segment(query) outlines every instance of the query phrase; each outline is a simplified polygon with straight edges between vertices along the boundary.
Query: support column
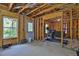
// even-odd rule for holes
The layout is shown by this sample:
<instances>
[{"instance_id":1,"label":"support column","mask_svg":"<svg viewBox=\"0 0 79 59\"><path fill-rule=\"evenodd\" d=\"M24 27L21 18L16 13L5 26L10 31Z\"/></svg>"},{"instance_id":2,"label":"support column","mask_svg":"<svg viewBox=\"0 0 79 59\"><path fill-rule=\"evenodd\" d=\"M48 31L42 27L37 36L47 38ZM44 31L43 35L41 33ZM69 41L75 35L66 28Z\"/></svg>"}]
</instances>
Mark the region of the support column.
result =
<instances>
[{"instance_id":1,"label":"support column","mask_svg":"<svg viewBox=\"0 0 79 59\"><path fill-rule=\"evenodd\" d=\"M72 48L72 38L73 40L72 35L72 10L70 10L70 48Z\"/></svg>"},{"instance_id":2,"label":"support column","mask_svg":"<svg viewBox=\"0 0 79 59\"><path fill-rule=\"evenodd\" d=\"M62 11L61 22L61 45L63 48L63 13Z\"/></svg>"},{"instance_id":3,"label":"support column","mask_svg":"<svg viewBox=\"0 0 79 59\"><path fill-rule=\"evenodd\" d=\"M40 19L40 40L42 40L42 34L43 30L42 27L43 25L42 21L43 21L41 17Z\"/></svg>"},{"instance_id":4,"label":"support column","mask_svg":"<svg viewBox=\"0 0 79 59\"><path fill-rule=\"evenodd\" d=\"M37 41L37 19L35 19L35 38Z\"/></svg>"},{"instance_id":5,"label":"support column","mask_svg":"<svg viewBox=\"0 0 79 59\"><path fill-rule=\"evenodd\" d=\"M41 18L39 18L39 40L41 40Z\"/></svg>"},{"instance_id":6,"label":"support column","mask_svg":"<svg viewBox=\"0 0 79 59\"><path fill-rule=\"evenodd\" d=\"M35 38L36 34L36 20L34 18L34 40L36 40L36 36Z\"/></svg>"},{"instance_id":7,"label":"support column","mask_svg":"<svg viewBox=\"0 0 79 59\"><path fill-rule=\"evenodd\" d=\"M35 23L34 24L34 35L36 41L37 39L37 18L34 18Z\"/></svg>"},{"instance_id":8,"label":"support column","mask_svg":"<svg viewBox=\"0 0 79 59\"><path fill-rule=\"evenodd\" d=\"M42 40L44 40L44 19L42 19Z\"/></svg>"},{"instance_id":9,"label":"support column","mask_svg":"<svg viewBox=\"0 0 79 59\"><path fill-rule=\"evenodd\" d=\"M39 18L37 18L37 40L39 40Z\"/></svg>"},{"instance_id":10,"label":"support column","mask_svg":"<svg viewBox=\"0 0 79 59\"><path fill-rule=\"evenodd\" d=\"M3 38L2 40L3 34L3 28L2 24L3 24L2 16L0 14L0 46L2 49L3 42Z\"/></svg>"},{"instance_id":11,"label":"support column","mask_svg":"<svg viewBox=\"0 0 79 59\"><path fill-rule=\"evenodd\" d=\"M20 36L19 34L19 40L17 41L21 42L24 38L24 23L23 19L24 21L23 15L18 16L20 17L19 21L19 25L20 29L19 27L19 32Z\"/></svg>"},{"instance_id":12,"label":"support column","mask_svg":"<svg viewBox=\"0 0 79 59\"><path fill-rule=\"evenodd\" d=\"M77 15L78 25L78 30L77 28L78 32L78 41L79 39L79 17L78 16L79 16L78 12L79 13L77 8Z\"/></svg>"}]
</instances>

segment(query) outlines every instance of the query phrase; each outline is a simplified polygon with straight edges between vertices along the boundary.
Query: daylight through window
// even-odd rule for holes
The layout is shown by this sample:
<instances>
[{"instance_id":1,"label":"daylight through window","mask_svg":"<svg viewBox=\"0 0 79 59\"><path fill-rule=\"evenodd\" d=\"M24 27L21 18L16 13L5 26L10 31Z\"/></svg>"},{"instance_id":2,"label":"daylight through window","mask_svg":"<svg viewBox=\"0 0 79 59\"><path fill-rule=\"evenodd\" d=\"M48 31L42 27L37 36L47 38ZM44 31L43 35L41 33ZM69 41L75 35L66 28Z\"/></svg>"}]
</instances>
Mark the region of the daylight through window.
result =
<instances>
[{"instance_id":1,"label":"daylight through window","mask_svg":"<svg viewBox=\"0 0 79 59\"><path fill-rule=\"evenodd\" d=\"M18 22L17 24L17 19L13 18L3 17L3 38L5 39L9 38L13 38L17 37L17 29L19 28L17 26Z\"/></svg>"}]
</instances>

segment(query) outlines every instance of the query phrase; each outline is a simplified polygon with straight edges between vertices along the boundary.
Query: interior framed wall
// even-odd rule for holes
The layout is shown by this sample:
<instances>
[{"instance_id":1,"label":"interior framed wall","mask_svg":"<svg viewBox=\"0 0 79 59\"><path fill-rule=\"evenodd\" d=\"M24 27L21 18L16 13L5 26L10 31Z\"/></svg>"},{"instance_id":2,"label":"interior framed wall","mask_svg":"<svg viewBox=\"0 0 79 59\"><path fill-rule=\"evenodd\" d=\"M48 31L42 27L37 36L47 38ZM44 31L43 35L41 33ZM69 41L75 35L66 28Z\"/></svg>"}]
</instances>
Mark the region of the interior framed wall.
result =
<instances>
[{"instance_id":1,"label":"interior framed wall","mask_svg":"<svg viewBox=\"0 0 79 59\"><path fill-rule=\"evenodd\" d=\"M14 44L17 43L18 38L14 38L10 39L6 40L8 39L4 40L3 37L3 16L11 17L14 18L18 19L18 14L9 12L9 11L4 10L0 9L1 13L0 11L0 44L1 48L3 44L4 45L10 43Z\"/></svg>"}]
</instances>

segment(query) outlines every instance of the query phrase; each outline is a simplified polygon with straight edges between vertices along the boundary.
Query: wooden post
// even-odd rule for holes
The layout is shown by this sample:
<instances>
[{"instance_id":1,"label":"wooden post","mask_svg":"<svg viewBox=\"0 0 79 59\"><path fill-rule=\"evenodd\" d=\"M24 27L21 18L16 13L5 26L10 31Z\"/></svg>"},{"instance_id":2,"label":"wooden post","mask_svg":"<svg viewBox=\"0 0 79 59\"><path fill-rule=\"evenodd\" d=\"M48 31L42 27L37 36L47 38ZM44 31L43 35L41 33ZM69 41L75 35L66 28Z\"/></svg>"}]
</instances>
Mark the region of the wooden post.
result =
<instances>
[{"instance_id":1,"label":"wooden post","mask_svg":"<svg viewBox=\"0 0 79 59\"><path fill-rule=\"evenodd\" d=\"M63 13L62 11L61 22L61 45L63 48Z\"/></svg>"},{"instance_id":2,"label":"wooden post","mask_svg":"<svg viewBox=\"0 0 79 59\"><path fill-rule=\"evenodd\" d=\"M34 34L35 36L35 30L34 32L35 26L34 27L35 23L35 20L36 19L32 18L33 28L33 40L35 40Z\"/></svg>"},{"instance_id":3,"label":"wooden post","mask_svg":"<svg viewBox=\"0 0 79 59\"><path fill-rule=\"evenodd\" d=\"M23 15L20 15L19 24L20 30L19 28L20 33L19 31L20 37L18 38L20 38L17 42L17 44L19 40L21 42L23 38L24 40L24 32L23 23L24 25L23 20L24 20Z\"/></svg>"},{"instance_id":4,"label":"wooden post","mask_svg":"<svg viewBox=\"0 0 79 59\"><path fill-rule=\"evenodd\" d=\"M76 9L77 15L77 26L76 35L77 40L78 38L78 11Z\"/></svg>"},{"instance_id":5,"label":"wooden post","mask_svg":"<svg viewBox=\"0 0 79 59\"><path fill-rule=\"evenodd\" d=\"M39 38L39 18L37 18L37 41Z\"/></svg>"},{"instance_id":6,"label":"wooden post","mask_svg":"<svg viewBox=\"0 0 79 59\"><path fill-rule=\"evenodd\" d=\"M36 41L37 39L37 19L35 17L35 30L34 28L35 35L34 36Z\"/></svg>"},{"instance_id":7,"label":"wooden post","mask_svg":"<svg viewBox=\"0 0 79 59\"><path fill-rule=\"evenodd\" d=\"M41 40L41 18L39 18L39 40Z\"/></svg>"},{"instance_id":8,"label":"wooden post","mask_svg":"<svg viewBox=\"0 0 79 59\"><path fill-rule=\"evenodd\" d=\"M72 35L72 10L70 10L70 48L72 48L72 38L73 40Z\"/></svg>"},{"instance_id":9,"label":"wooden post","mask_svg":"<svg viewBox=\"0 0 79 59\"><path fill-rule=\"evenodd\" d=\"M34 29L35 33L35 38L37 41L37 18L35 18L35 31Z\"/></svg>"},{"instance_id":10,"label":"wooden post","mask_svg":"<svg viewBox=\"0 0 79 59\"><path fill-rule=\"evenodd\" d=\"M79 19L78 15L79 17L78 10L77 8L77 23L78 21L77 27L78 25L77 32L78 30L77 37L78 35L77 39L79 40Z\"/></svg>"},{"instance_id":11,"label":"wooden post","mask_svg":"<svg viewBox=\"0 0 79 59\"><path fill-rule=\"evenodd\" d=\"M33 25L34 29L34 40L36 40L36 21L34 17L34 27Z\"/></svg>"},{"instance_id":12,"label":"wooden post","mask_svg":"<svg viewBox=\"0 0 79 59\"><path fill-rule=\"evenodd\" d=\"M39 18L39 39L41 42L41 18Z\"/></svg>"},{"instance_id":13,"label":"wooden post","mask_svg":"<svg viewBox=\"0 0 79 59\"><path fill-rule=\"evenodd\" d=\"M1 14L0 17L0 46L2 49L3 43L3 38L2 40L3 34L3 24L2 26L3 22Z\"/></svg>"},{"instance_id":14,"label":"wooden post","mask_svg":"<svg viewBox=\"0 0 79 59\"><path fill-rule=\"evenodd\" d=\"M38 32L37 30L38 38L39 41L40 39L40 35L39 37L40 33L39 31L40 29L39 23L40 25L39 21L40 21L38 17L38 21L37 24L38 24L37 28Z\"/></svg>"},{"instance_id":15,"label":"wooden post","mask_svg":"<svg viewBox=\"0 0 79 59\"><path fill-rule=\"evenodd\" d=\"M44 40L44 19L42 19L42 40Z\"/></svg>"},{"instance_id":16,"label":"wooden post","mask_svg":"<svg viewBox=\"0 0 79 59\"><path fill-rule=\"evenodd\" d=\"M20 15L18 13L18 19L19 17L18 24L18 35L17 44L21 41L19 40L20 38L20 28L19 30L20 26Z\"/></svg>"}]
</instances>

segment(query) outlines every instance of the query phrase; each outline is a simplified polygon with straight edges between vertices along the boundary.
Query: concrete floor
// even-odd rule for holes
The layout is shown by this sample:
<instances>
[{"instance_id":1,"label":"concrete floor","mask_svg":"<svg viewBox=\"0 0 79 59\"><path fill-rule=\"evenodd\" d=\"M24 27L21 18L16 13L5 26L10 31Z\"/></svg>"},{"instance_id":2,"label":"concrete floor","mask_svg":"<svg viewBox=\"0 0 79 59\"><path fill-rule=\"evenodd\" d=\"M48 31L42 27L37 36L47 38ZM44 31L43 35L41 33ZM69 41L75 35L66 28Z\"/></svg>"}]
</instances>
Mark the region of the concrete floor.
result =
<instances>
[{"instance_id":1,"label":"concrete floor","mask_svg":"<svg viewBox=\"0 0 79 59\"><path fill-rule=\"evenodd\" d=\"M0 55L3 56L76 56L76 52L65 48L62 48L59 43L49 42L41 42L37 41L39 42L35 41L34 42L26 44L24 44L16 45L4 50L0 50Z\"/></svg>"}]
</instances>

